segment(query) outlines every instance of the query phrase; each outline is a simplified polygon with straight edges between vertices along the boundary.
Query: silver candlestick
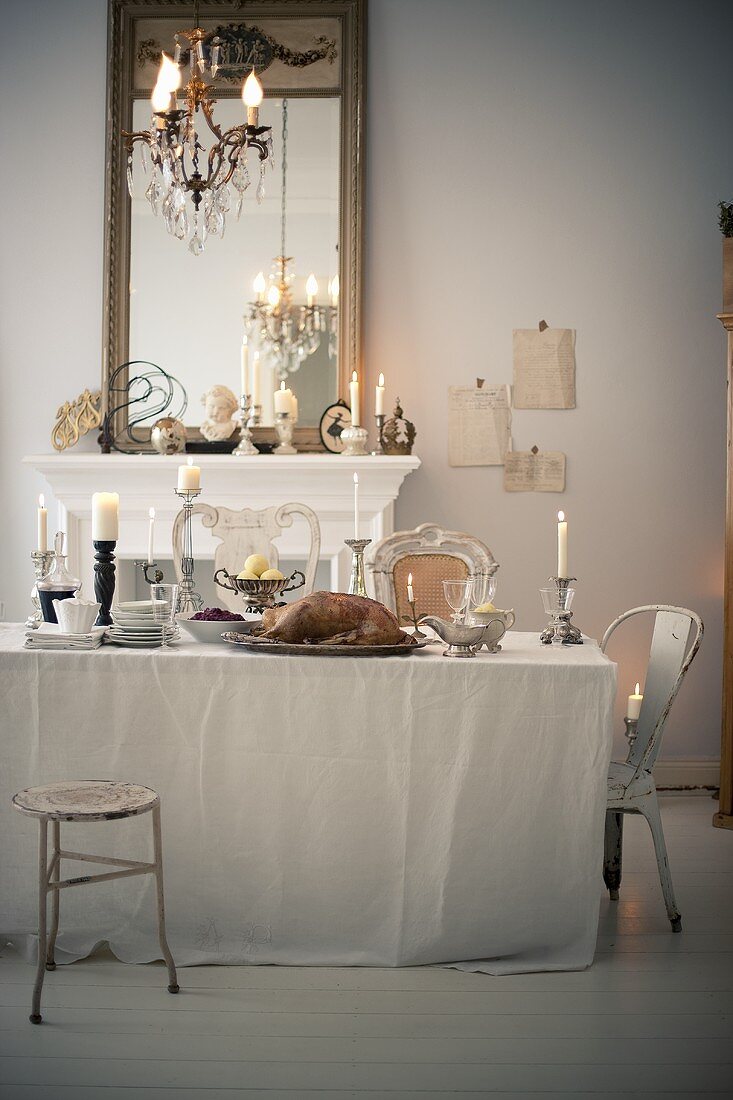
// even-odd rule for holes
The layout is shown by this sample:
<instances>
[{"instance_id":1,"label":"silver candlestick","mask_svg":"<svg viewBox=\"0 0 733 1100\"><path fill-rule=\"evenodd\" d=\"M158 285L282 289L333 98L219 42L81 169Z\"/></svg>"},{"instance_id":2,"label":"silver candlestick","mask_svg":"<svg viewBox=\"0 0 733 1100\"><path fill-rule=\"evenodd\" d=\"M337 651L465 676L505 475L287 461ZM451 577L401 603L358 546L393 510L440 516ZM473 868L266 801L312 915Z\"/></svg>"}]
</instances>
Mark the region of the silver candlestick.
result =
<instances>
[{"instance_id":1,"label":"silver candlestick","mask_svg":"<svg viewBox=\"0 0 733 1100\"><path fill-rule=\"evenodd\" d=\"M36 582L31 591L30 599L35 610L26 620L26 629L37 629L43 618L37 586L37 582L48 573L54 557L54 551L47 549L32 551L30 556L34 566Z\"/></svg>"},{"instance_id":2,"label":"silver candlestick","mask_svg":"<svg viewBox=\"0 0 733 1100\"><path fill-rule=\"evenodd\" d=\"M275 415L275 431L279 442L273 453L283 455L292 455L297 453L296 449L292 444L293 433L295 422L290 413L284 412L277 412Z\"/></svg>"},{"instance_id":3,"label":"silver candlestick","mask_svg":"<svg viewBox=\"0 0 733 1100\"><path fill-rule=\"evenodd\" d=\"M365 548L371 543L372 539L345 539L345 543L352 551L352 567L350 581L348 590L349 594L358 595L363 597L367 597L363 556Z\"/></svg>"},{"instance_id":4,"label":"silver candlestick","mask_svg":"<svg viewBox=\"0 0 733 1100\"><path fill-rule=\"evenodd\" d=\"M384 454L383 445L383 439L382 434L385 421L385 414L375 414L375 420L377 427L377 441L374 450L371 452L373 456L382 455Z\"/></svg>"},{"instance_id":5,"label":"silver candlestick","mask_svg":"<svg viewBox=\"0 0 733 1100\"><path fill-rule=\"evenodd\" d=\"M262 406L258 404L251 404L248 409L247 428L252 429L260 426Z\"/></svg>"},{"instance_id":6,"label":"silver candlestick","mask_svg":"<svg viewBox=\"0 0 733 1100\"><path fill-rule=\"evenodd\" d=\"M570 608L576 590L570 586L570 582L577 578L569 578L551 577L554 586L540 589L545 612L551 617L548 626L540 633L540 641L544 644L551 644L554 640L566 645L583 643L581 631L570 622L572 615Z\"/></svg>"},{"instance_id":7,"label":"silver candlestick","mask_svg":"<svg viewBox=\"0 0 733 1100\"><path fill-rule=\"evenodd\" d=\"M235 457L259 455L259 452L252 442L251 428L256 415L255 411L257 407L253 406L251 395L242 394L240 398L240 439L238 445L232 452Z\"/></svg>"},{"instance_id":8,"label":"silver candlestick","mask_svg":"<svg viewBox=\"0 0 733 1100\"><path fill-rule=\"evenodd\" d=\"M352 424L342 430L340 438L344 446L342 454L352 457L362 456L368 454L367 446L368 438L368 433L366 429L360 426L355 426Z\"/></svg>"},{"instance_id":9,"label":"silver candlestick","mask_svg":"<svg viewBox=\"0 0 733 1100\"><path fill-rule=\"evenodd\" d=\"M194 499L200 494L201 490L184 490L174 489L175 494L183 501L184 516L183 533L183 551L181 561L181 580L179 586L176 608L176 613L197 612L203 608L204 600L196 590L194 580L194 563L192 543L192 511Z\"/></svg>"},{"instance_id":10,"label":"silver candlestick","mask_svg":"<svg viewBox=\"0 0 733 1100\"><path fill-rule=\"evenodd\" d=\"M634 744L638 735L638 719L634 718L624 717L625 729L625 733L629 746L629 752L633 751Z\"/></svg>"}]
</instances>

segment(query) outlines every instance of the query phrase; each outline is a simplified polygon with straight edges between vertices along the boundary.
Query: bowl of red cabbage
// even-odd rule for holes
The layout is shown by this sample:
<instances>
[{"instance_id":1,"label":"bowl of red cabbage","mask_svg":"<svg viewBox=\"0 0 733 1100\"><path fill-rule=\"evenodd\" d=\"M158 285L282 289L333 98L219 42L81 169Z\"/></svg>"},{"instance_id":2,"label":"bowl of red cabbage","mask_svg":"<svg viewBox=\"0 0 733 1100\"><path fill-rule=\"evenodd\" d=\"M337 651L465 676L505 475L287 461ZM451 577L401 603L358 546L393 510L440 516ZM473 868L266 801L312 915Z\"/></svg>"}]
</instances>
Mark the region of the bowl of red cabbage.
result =
<instances>
[{"instance_id":1,"label":"bowl of red cabbage","mask_svg":"<svg viewBox=\"0 0 733 1100\"><path fill-rule=\"evenodd\" d=\"M205 608L193 614L180 614L176 616L177 621L184 630L198 642L209 643L221 642L221 635L226 631L246 634L251 633L252 629L260 624L262 618L250 616L246 618L240 614L220 608Z\"/></svg>"}]
</instances>

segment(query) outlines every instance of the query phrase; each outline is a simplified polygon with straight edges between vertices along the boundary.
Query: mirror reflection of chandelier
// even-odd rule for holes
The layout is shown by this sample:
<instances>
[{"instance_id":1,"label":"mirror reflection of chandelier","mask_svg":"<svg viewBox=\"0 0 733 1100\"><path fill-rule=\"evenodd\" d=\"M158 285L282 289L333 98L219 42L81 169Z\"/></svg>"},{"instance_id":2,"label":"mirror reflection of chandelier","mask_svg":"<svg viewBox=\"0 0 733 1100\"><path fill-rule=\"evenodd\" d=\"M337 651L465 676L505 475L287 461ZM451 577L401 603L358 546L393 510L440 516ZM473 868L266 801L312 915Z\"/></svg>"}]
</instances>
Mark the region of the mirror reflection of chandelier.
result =
<instances>
[{"instance_id":1,"label":"mirror reflection of chandelier","mask_svg":"<svg viewBox=\"0 0 733 1100\"><path fill-rule=\"evenodd\" d=\"M146 155L151 162L152 176L145 194L155 215L162 214L169 233L183 241L190 234L189 249L196 256L202 252L208 234L223 237L226 217L232 202L230 182L236 193L237 217L240 213L244 193L251 183L247 163L248 149L255 149L259 156L260 168L257 201L264 197L264 170L272 151L270 127L258 125L258 110L263 98L263 90L253 67L243 84L242 98L247 114L247 122L222 132L215 119L211 85L204 83L204 74L216 78L221 52L221 40L200 28L197 1L194 5L194 28L177 33L173 59L163 53L157 81L151 97L153 113L149 131L123 132L127 157L127 182L131 197L133 192L133 152L136 144L140 144L143 171L147 170ZM207 150L202 142L206 135L196 124L199 110L215 140ZM190 77L183 90L180 63L189 60ZM187 57L182 53L181 38L188 40ZM186 198L191 200L193 213L190 218Z\"/></svg>"},{"instance_id":2,"label":"mirror reflection of chandelier","mask_svg":"<svg viewBox=\"0 0 733 1100\"><path fill-rule=\"evenodd\" d=\"M249 310L244 319L246 337L256 336L261 355L270 359L277 376L281 380L299 369L303 362L319 348L323 334L328 329L329 345L329 357L333 358L337 353L339 280L337 275L329 283L330 306L324 307L317 304L318 284L312 271L308 277L305 286L307 304L299 306L294 303L292 286L295 276L288 266L295 262L286 252L287 170L288 100L282 99L282 167L280 255L275 258L268 288L263 272L259 273L252 284L256 301L249 303Z\"/></svg>"}]
</instances>

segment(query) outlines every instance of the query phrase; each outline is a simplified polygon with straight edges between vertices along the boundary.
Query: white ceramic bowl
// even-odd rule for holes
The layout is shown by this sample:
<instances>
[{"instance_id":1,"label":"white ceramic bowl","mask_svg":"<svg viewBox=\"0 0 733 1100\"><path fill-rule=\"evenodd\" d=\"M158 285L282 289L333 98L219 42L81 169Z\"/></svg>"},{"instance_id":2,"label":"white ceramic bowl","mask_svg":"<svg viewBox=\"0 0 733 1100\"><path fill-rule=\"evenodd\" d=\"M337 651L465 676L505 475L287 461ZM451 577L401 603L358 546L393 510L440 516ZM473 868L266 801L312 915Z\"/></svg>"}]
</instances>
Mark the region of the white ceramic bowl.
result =
<instances>
[{"instance_id":1,"label":"white ceramic bowl","mask_svg":"<svg viewBox=\"0 0 733 1100\"><path fill-rule=\"evenodd\" d=\"M221 641L221 635L226 631L247 634L251 632L253 628L261 623L261 618L252 618L244 621L232 620L213 621L209 620L196 620L184 615L177 615L176 619L183 629L197 641L205 643L216 643Z\"/></svg>"}]
</instances>

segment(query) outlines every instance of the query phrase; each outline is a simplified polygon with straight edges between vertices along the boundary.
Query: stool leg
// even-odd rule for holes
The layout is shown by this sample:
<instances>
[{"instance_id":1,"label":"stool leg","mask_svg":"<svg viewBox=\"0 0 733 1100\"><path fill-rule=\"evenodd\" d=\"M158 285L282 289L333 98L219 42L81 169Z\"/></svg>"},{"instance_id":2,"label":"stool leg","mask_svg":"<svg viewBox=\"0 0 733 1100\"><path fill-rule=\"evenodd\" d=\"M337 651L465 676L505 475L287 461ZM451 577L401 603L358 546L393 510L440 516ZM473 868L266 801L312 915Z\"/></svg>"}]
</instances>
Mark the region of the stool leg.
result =
<instances>
[{"instance_id":1,"label":"stool leg","mask_svg":"<svg viewBox=\"0 0 733 1100\"><path fill-rule=\"evenodd\" d=\"M155 875L156 880L159 939L160 946L168 969L169 980L168 991L173 994L179 993L175 964L167 942L165 924L164 892L163 885L162 850L160 804L156 804L152 811Z\"/></svg>"},{"instance_id":2,"label":"stool leg","mask_svg":"<svg viewBox=\"0 0 733 1100\"><path fill-rule=\"evenodd\" d=\"M56 889L51 891L52 895L52 917L51 930L48 942L46 957L46 970L52 971L56 969L54 952L58 932L59 922L60 890ZM59 820L52 820L52 858L56 860L55 869L50 882L58 882L60 878L60 859L55 858L60 850L60 824Z\"/></svg>"},{"instance_id":3,"label":"stool leg","mask_svg":"<svg viewBox=\"0 0 733 1100\"><path fill-rule=\"evenodd\" d=\"M39 903L38 936L38 955L37 968L32 1000L32 1011L29 1018L32 1024L40 1024L42 1020L40 1009L42 987L45 973L46 953L47 887L47 826L48 822L46 818L39 818L39 849L38 872Z\"/></svg>"}]
</instances>

